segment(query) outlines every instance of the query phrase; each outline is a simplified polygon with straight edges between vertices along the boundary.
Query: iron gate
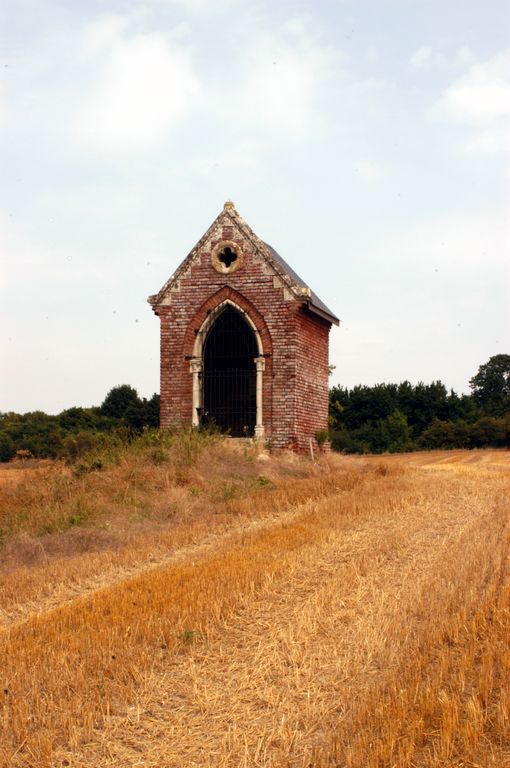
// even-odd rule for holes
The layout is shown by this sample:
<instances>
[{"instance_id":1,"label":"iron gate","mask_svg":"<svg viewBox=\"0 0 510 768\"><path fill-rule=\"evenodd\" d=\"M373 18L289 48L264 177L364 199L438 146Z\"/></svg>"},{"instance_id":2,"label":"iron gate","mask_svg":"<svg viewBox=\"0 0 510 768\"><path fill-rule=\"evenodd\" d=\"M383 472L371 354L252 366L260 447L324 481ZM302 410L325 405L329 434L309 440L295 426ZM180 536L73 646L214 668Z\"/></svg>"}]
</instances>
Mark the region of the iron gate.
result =
<instances>
[{"instance_id":1,"label":"iron gate","mask_svg":"<svg viewBox=\"0 0 510 768\"><path fill-rule=\"evenodd\" d=\"M258 354L255 333L239 312L228 305L218 316L208 334L204 345L203 362L203 404L202 423L214 422L222 430L236 437L253 436L256 420L256 375L255 358Z\"/></svg>"}]
</instances>

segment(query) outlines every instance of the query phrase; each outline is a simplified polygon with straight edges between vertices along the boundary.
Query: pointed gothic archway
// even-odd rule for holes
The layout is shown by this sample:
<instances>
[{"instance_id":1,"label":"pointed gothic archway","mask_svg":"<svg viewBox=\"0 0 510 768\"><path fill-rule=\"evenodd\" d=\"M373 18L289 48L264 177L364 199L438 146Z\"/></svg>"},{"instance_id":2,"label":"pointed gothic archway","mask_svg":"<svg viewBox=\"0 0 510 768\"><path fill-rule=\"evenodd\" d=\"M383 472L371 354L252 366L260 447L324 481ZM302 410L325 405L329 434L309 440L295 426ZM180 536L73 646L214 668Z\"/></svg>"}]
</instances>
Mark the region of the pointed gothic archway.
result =
<instances>
[{"instance_id":1,"label":"pointed gothic archway","mask_svg":"<svg viewBox=\"0 0 510 768\"><path fill-rule=\"evenodd\" d=\"M206 337L203 353L203 419L217 424L221 430L236 437L253 436L256 422L256 369L257 345L253 331L238 311L231 306L227 306L218 316Z\"/></svg>"},{"instance_id":2,"label":"pointed gothic archway","mask_svg":"<svg viewBox=\"0 0 510 768\"><path fill-rule=\"evenodd\" d=\"M225 300L210 313L197 334L190 366L193 377L193 424L214 422L224 431L235 437L253 436L262 437L264 433L262 418L262 379L265 363L260 336L255 326L247 314L230 300Z\"/></svg>"}]
</instances>

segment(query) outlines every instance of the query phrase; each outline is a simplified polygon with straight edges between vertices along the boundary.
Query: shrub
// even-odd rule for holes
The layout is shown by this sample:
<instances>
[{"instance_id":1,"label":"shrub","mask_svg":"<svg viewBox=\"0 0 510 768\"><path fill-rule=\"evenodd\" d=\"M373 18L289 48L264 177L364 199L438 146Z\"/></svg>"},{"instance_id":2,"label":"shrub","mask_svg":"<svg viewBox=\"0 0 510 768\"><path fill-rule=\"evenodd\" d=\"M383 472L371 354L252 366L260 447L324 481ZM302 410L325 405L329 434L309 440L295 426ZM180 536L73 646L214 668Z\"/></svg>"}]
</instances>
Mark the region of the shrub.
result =
<instances>
[{"instance_id":1,"label":"shrub","mask_svg":"<svg viewBox=\"0 0 510 768\"><path fill-rule=\"evenodd\" d=\"M471 430L472 436L472 444L476 447L480 447L488 445L495 446L503 446L509 444L509 434L508 423L505 419L487 416L481 418L473 425Z\"/></svg>"},{"instance_id":2,"label":"shrub","mask_svg":"<svg viewBox=\"0 0 510 768\"><path fill-rule=\"evenodd\" d=\"M327 429L324 429L316 431L315 436L316 441L318 445L322 448L329 438L329 432Z\"/></svg>"},{"instance_id":3,"label":"shrub","mask_svg":"<svg viewBox=\"0 0 510 768\"><path fill-rule=\"evenodd\" d=\"M8 462L14 456L16 451L14 442L11 437L7 434L0 432L0 462Z\"/></svg>"},{"instance_id":4,"label":"shrub","mask_svg":"<svg viewBox=\"0 0 510 768\"><path fill-rule=\"evenodd\" d=\"M431 425L423 431L418 441L420 446L429 449L446 449L456 447L454 423L437 419L434 419Z\"/></svg>"},{"instance_id":5,"label":"shrub","mask_svg":"<svg viewBox=\"0 0 510 768\"><path fill-rule=\"evenodd\" d=\"M355 442L347 429L341 429L343 430L334 431L331 436L331 440L332 448L337 451L351 453L356 452L356 447Z\"/></svg>"},{"instance_id":6,"label":"shrub","mask_svg":"<svg viewBox=\"0 0 510 768\"><path fill-rule=\"evenodd\" d=\"M63 439L61 457L68 463L73 463L81 459L87 454L103 445L105 440L104 434L87 431L82 431L74 435L69 435Z\"/></svg>"}]
</instances>

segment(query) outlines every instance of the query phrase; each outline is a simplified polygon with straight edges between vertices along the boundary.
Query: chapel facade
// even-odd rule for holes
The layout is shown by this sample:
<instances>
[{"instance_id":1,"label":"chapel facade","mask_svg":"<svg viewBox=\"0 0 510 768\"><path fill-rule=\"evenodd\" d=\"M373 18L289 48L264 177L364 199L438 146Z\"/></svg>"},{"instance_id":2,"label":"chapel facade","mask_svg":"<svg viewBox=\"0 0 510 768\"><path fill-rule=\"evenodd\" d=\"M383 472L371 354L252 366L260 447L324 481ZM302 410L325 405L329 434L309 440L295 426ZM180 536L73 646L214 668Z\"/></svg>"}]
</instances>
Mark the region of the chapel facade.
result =
<instances>
[{"instance_id":1,"label":"chapel facade","mask_svg":"<svg viewBox=\"0 0 510 768\"><path fill-rule=\"evenodd\" d=\"M317 432L328 428L328 343L331 324L339 325L338 319L272 247L262 241L239 215L233 203L227 202L219 215L160 291L147 299L160 319L161 371L161 405L160 422L162 427L185 423L197 426L214 423L223 431L235 437L253 437L265 440L271 448L288 448L301 452L307 451Z\"/></svg>"}]
</instances>

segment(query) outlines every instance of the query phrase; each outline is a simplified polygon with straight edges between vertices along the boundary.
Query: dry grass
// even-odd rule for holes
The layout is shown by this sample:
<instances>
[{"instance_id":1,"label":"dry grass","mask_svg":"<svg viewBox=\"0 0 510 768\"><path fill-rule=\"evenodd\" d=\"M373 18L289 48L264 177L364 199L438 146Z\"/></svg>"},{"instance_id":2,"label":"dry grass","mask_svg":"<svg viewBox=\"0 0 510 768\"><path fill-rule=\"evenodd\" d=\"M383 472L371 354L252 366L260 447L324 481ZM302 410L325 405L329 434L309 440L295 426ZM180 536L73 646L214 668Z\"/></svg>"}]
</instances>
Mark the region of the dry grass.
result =
<instances>
[{"instance_id":1,"label":"dry grass","mask_svg":"<svg viewBox=\"0 0 510 768\"><path fill-rule=\"evenodd\" d=\"M426 454L384 459L327 459L318 468L294 459L260 460L213 446L205 464L192 467L186 484L169 483L168 493L184 489L183 503L192 502L180 519L163 522L158 514L141 529L128 527L128 541L100 552L50 558L51 562L7 571L3 578L6 626L0 635L4 693L0 715L0 766L200 766L375 767L510 766L510 614L508 454L501 452ZM235 492L224 494L226 461L236 465ZM47 571L52 573L48 590L40 587ZM203 479L198 499L188 491ZM255 484L262 467L269 484Z\"/></svg>"},{"instance_id":2,"label":"dry grass","mask_svg":"<svg viewBox=\"0 0 510 768\"><path fill-rule=\"evenodd\" d=\"M295 506L328 494L337 481L329 474L329 461L313 466L291 454L271 459L255 447L243 449L229 443L212 443L193 465L186 467L188 482L175 481L176 468L169 462L156 466L150 461L131 456L107 471L75 478L65 466L57 464L43 474L30 477L16 487L0 488L0 514L18 521L17 533L8 538L3 548L0 566L0 626L12 623L38 610L45 610L83 593L113 583L141 570L150 569L213 548L219 539L262 525L291 512ZM73 493L95 512L82 524L63 528L63 532L35 536L35 520L44 522L38 529L44 531L54 513L54 505L47 506L47 499L58 494L63 482L68 486L68 496L58 513L60 518L68 516L77 503ZM138 508L128 502L142 495L145 512L141 517ZM125 491L134 478L139 489L137 494Z\"/></svg>"}]
</instances>

